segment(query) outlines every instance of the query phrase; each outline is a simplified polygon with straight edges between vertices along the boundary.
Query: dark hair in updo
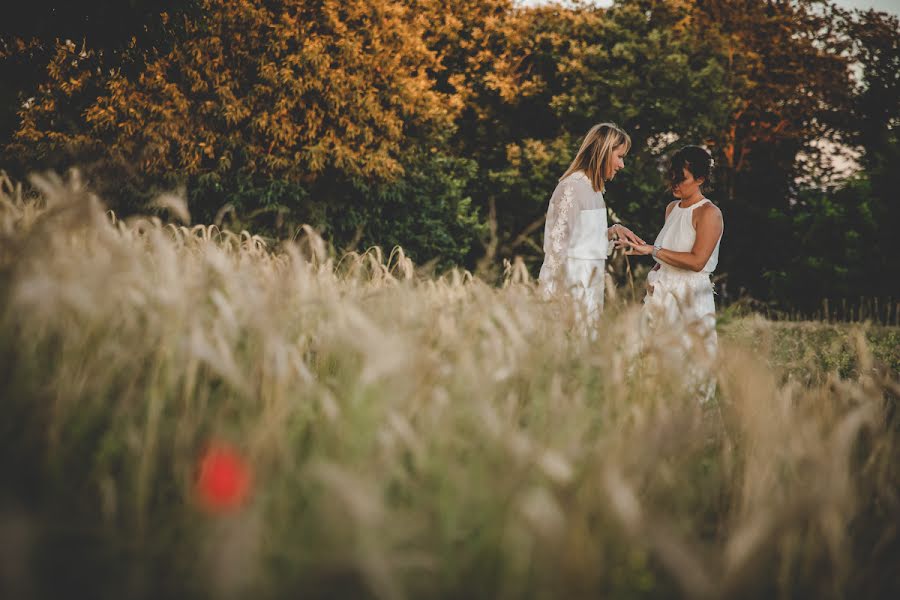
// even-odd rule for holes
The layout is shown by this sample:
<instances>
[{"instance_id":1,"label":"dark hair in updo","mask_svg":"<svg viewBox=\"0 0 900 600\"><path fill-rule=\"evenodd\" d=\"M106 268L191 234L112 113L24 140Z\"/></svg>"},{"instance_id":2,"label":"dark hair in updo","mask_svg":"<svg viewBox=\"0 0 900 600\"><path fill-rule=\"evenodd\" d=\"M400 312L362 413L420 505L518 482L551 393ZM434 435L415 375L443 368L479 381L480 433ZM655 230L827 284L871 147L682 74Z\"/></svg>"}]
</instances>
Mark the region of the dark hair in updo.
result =
<instances>
[{"instance_id":1,"label":"dark hair in updo","mask_svg":"<svg viewBox=\"0 0 900 600\"><path fill-rule=\"evenodd\" d=\"M689 145L681 148L672 156L667 174L667 180L670 188L684 180L683 170L687 169L695 179L704 179L704 186L711 182L713 166L713 158L707 150L699 146Z\"/></svg>"}]
</instances>

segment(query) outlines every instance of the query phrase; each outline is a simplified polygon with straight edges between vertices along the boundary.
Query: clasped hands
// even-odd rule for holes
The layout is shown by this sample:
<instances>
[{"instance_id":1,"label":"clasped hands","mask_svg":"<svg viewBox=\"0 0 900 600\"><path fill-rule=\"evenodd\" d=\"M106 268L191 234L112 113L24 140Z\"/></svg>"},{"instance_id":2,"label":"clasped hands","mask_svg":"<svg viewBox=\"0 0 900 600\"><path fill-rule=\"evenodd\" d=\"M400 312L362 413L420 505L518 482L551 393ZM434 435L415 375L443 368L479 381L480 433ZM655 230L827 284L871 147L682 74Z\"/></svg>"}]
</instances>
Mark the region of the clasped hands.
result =
<instances>
[{"instance_id":1,"label":"clasped hands","mask_svg":"<svg viewBox=\"0 0 900 600\"><path fill-rule=\"evenodd\" d=\"M628 228L620 224L615 224L608 230L614 237L615 235L614 242L616 247L623 247L627 244L630 245L644 245L646 244L643 239L638 236Z\"/></svg>"},{"instance_id":2,"label":"clasped hands","mask_svg":"<svg viewBox=\"0 0 900 600\"><path fill-rule=\"evenodd\" d=\"M616 248L625 248L625 255L651 255L655 246L647 243L629 229L616 223L611 229L613 233L616 237L614 243ZM655 287L648 281L647 286L648 293L652 295ZM659 265L655 265L653 270L658 269Z\"/></svg>"},{"instance_id":3,"label":"clasped hands","mask_svg":"<svg viewBox=\"0 0 900 600\"><path fill-rule=\"evenodd\" d=\"M620 224L615 224L609 230L616 236L614 243L616 248L625 248L625 255L650 255L653 250L653 246L647 243L628 228Z\"/></svg>"}]
</instances>

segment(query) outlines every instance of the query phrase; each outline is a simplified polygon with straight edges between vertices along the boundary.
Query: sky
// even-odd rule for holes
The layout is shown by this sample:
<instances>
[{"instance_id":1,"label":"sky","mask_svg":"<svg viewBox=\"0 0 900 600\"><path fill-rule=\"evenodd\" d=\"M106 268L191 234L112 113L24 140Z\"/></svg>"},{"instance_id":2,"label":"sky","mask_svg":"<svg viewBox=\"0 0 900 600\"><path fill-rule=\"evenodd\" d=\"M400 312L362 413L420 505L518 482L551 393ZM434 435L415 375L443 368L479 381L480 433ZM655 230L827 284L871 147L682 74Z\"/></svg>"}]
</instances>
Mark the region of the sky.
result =
<instances>
[{"instance_id":1,"label":"sky","mask_svg":"<svg viewBox=\"0 0 900 600\"><path fill-rule=\"evenodd\" d=\"M868 9L873 8L877 10L900 16L900 0L834 0L837 5L850 9ZM522 5L535 5L547 3L549 0L518 0ZM612 4L612 0L593 0L596 5L603 6L608 6Z\"/></svg>"},{"instance_id":2,"label":"sky","mask_svg":"<svg viewBox=\"0 0 900 600\"><path fill-rule=\"evenodd\" d=\"M837 0L836 4L847 8L856 9L868 9L873 8L880 11L890 13L896 15L900 15L900 0Z\"/></svg>"}]
</instances>

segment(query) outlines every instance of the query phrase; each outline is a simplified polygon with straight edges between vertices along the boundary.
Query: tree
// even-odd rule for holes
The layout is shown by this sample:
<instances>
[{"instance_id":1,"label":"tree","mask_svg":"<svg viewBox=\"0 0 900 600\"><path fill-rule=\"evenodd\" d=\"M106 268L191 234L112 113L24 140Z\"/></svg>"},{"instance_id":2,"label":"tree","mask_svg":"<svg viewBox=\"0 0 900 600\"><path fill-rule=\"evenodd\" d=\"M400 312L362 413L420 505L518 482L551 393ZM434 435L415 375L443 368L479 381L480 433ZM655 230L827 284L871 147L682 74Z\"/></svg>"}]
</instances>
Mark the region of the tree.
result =
<instances>
[{"instance_id":1,"label":"tree","mask_svg":"<svg viewBox=\"0 0 900 600\"><path fill-rule=\"evenodd\" d=\"M615 121L631 134L634 144L625 169L610 186L608 202L618 216L648 236L659 226L667 199L660 171L670 150L687 143L705 143L718 159L712 196L722 207L726 222L721 268L733 289L782 303L816 288L803 278L841 279L832 252L816 246L816 239L841 239L861 255L869 238L887 243L885 223L897 218L891 192L897 188L897 23L885 15L845 13L823 0L618 0L607 10L585 2L524 8L508 0L317 0L196 0L177 12L160 13L154 0L137 0L112 8L129 16L121 32L103 32L102 0L66 9L74 21L10 37L16 26L0 30L1 63L36 66L43 79L17 87L15 139L4 150L5 162L26 169L82 164L118 210L132 210L162 187L186 186L193 214L210 221L223 205L282 236L301 221L321 228L338 248L401 243L419 260L472 266L522 254L536 272L547 199L587 129L596 122ZM802 189L823 140L865 147L863 175L841 190ZM859 243L834 233L841 219L852 221ZM867 261L853 273L896 268L880 259ZM861 63L865 79L854 88L851 64Z\"/></svg>"},{"instance_id":2,"label":"tree","mask_svg":"<svg viewBox=\"0 0 900 600\"><path fill-rule=\"evenodd\" d=\"M720 268L728 274L733 286L758 298L775 299L775 291L784 287L786 255L796 249L786 245L796 238L789 217L799 198L798 179L807 173L800 155L818 156L822 140L840 141L840 134L844 130L851 86L847 40L841 32L839 11L823 0L702 0L697 2L695 14L702 27L712 30L723 46L727 87L733 107L726 125L713 139L722 168L718 170L720 196L726 221L725 246L733 250L724 252Z\"/></svg>"},{"instance_id":3,"label":"tree","mask_svg":"<svg viewBox=\"0 0 900 600\"><path fill-rule=\"evenodd\" d=\"M56 0L35 0L9 6L0 25L0 79L5 83L0 92L0 147L7 145L18 126L18 113L21 106L38 93L38 86L44 81L49 63L57 53L58 45L68 42L80 49L91 49L96 57L96 67L101 69L120 68L132 73L141 68L146 54L170 47L179 32L181 20L175 17L193 14L197 8L196 0L186 0L176 3L159 0L91 0L87 2L72 2Z\"/></svg>"},{"instance_id":4,"label":"tree","mask_svg":"<svg viewBox=\"0 0 900 600\"><path fill-rule=\"evenodd\" d=\"M852 109L854 127L850 132L850 142L865 149L861 159L872 188L872 213L877 222L883 224L873 242L873 248L888 248L893 240L893 230L900 221L900 206L897 201L897 191L900 187L900 173L896 167L900 162L900 21L897 17L872 11L858 13L847 21L848 36L854 43L854 61L862 67L862 79L856 88ZM887 281L900 279L889 275L900 274L897 261L882 253L873 253L869 261L874 271Z\"/></svg>"},{"instance_id":5,"label":"tree","mask_svg":"<svg viewBox=\"0 0 900 600\"><path fill-rule=\"evenodd\" d=\"M778 295L806 309L817 307L823 298L849 300L853 304L861 297L885 299L896 294L896 283L900 278L900 267L890 252L882 251L892 246L900 216L896 190L900 188L900 176L896 167L900 162L900 140L897 135L900 122L900 25L897 18L873 11L843 14L842 24L852 45L851 58L858 66L861 77L851 89L853 94L844 135L848 143L864 149L859 160L863 170L849 180L828 189L812 189L803 192L790 214L789 224L796 233L797 243L787 265Z\"/></svg>"},{"instance_id":6,"label":"tree","mask_svg":"<svg viewBox=\"0 0 900 600\"><path fill-rule=\"evenodd\" d=\"M187 21L184 38L169 51L152 58L136 76L117 69L107 72L98 69L98 54L90 49L81 51L73 44L60 44L48 69L49 79L32 105L25 107L12 151L43 158L65 148L70 155L95 158L146 181L188 177L205 178L207 186L233 177L311 182L331 168L349 177L392 179L403 171L398 156L411 133L441 128L451 122L444 95L436 91L427 71L435 66L435 58L421 39L419 17L400 3L289 0L284 2L203 0L203 20ZM60 121L60 114L70 115L71 121Z\"/></svg>"}]
</instances>

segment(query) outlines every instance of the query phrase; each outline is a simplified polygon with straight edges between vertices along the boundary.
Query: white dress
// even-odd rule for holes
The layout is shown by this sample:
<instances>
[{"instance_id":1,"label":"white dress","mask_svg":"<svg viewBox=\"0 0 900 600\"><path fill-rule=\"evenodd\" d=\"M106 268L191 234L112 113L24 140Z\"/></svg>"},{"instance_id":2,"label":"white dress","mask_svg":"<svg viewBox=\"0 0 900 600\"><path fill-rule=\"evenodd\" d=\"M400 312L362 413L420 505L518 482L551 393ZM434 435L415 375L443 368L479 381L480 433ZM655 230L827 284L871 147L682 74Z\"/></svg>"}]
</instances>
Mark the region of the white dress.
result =
<instances>
[{"instance_id":1,"label":"white dress","mask_svg":"<svg viewBox=\"0 0 900 600\"><path fill-rule=\"evenodd\" d=\"M549 295L564 292L572 294L584 314L579 316L589 323L595 321L604 308L605 262L612 248L607 236L607 219L606 208L602 193L594 190L590 180L584 172L578 171L561 180L551 196L544 230L544 261L540 270L539 281L544 292Z\"/></svg>"},{"instance_id":2,"label":"white dress","mask_svg":"<svg viewBox=\"0 0 900 600\"><path fill-rule=\"evenodd\" d=\"M685 371L698 387L703 400L711 398L715 388L708 375L708 370L717 353L717 342L714 294L710 276L717 266L721 236L706 264L700 272L675 267L658 260L660 267L648 275L648 282L655 289L645 297L642 318L645 339L666 346L670 357L691 362ZM704 199L687 208L682 208L679 201L672 209L654 244L662 248L678 252L690 252L697 236L692 221L692 212L710 200Z\"/></svg>"}]
</instances>

